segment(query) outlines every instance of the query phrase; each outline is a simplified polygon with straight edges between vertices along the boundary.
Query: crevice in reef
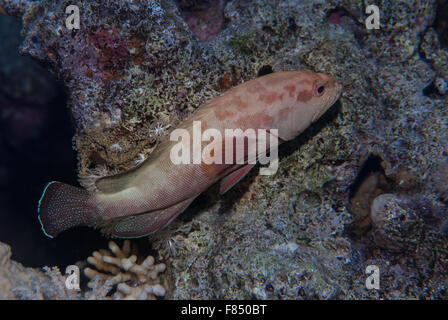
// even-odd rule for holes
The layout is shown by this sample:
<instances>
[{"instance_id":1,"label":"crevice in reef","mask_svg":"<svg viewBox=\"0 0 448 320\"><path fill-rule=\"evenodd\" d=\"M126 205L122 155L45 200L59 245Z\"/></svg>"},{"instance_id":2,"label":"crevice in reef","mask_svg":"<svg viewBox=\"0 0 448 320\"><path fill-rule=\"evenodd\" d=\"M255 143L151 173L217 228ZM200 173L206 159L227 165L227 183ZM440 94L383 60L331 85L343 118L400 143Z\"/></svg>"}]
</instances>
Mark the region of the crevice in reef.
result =
<instances>
[{"instance_id":1,"label":"crevice in reef","mask_svg":"<svg viewBox=\"0 0 448 320\"><path fill-rule=\"evenodd\" d=\"M422 186L417 177L403 165L392 172L386 174L386 169L391 167L387 157L381 154L370 154L363 163L358 174L350 187L349 194L349 199L347 208L353 217L353 221L346 229L348 236L355 240L365 239L372 232L372 211L374 201L381 195L407 199L408 195L419 194L422 190Z\"/></svg>"},{"instance_id":2,"label":"crevice in reef","mask_svg":"<svg viewBox=\"0 0 448 320\"><path fill-rule=\"evenodd\" d=\"M327 22L334 24L336 24L341 25L342 23L340 19L344 16L352 17L351 16L351 15L346 9L339 7L336 8L327 12Z\"/></svg>"},{"instance_id":3,"label":"crevice in reef","mask_svg":"<svg viewBox=\"0 0 448 320\"><path fill-rule=\"evenodd\" d=\"M438 90L434 82L431 82L428 86L423 89L423 92L424 96L435 98L436 98L440 95Z\"/></svg>"},{"instance_id":4,"label":"crevice in reef","mask_svg":"<svg viewBox=\"0 0 448 320\"><path fill-rule=\"evenodd\" d=\"M258 77L269 74L274 72L272 66L268 65L264 65L266 66L262 66L259 70L257 75Z\"/></svg>"},{"instance_id":5,"label":"crevice in reef","mask_svg":"<svg viewBox=\"0 0 448 320\"><path fill-rule=\"evenodd\" d=\"M436 29L438 33L441 44L445 47L448 47L448 0L438 0L437 15L436 14L435 25Z\"/></svg>"},{"instance_id":6,"label":"crevice in reef","mask_svg":"<svg viewBox=\"0 0 448 320\"><path fill-rule=\"evenodd\" d=\"M370 231L371 227L370 211L373 200L379 195L390 191L393 187L393 181L387 178L385 172L382 158L377 155L371 154L364 162L355 180L350 188L348 209L353 216L354 220L347 230L349 235L354 239L358 239Z\"/></svg>"},{"instance_id":7,"label":"crevice in reef","mask_svg":"<svg viewBox=\"0 0 448 320\"><path fill-rule=\"evenodd\" d=\"M0 240L10 245L12 249L12 258L28 267L40 267L44 265L57 265L63 267L78 260L84 260L87 255L101 244L105 245L105 241L98 232L86 228L81 230L71 230L54 239L47 238L41 230L37 217L37 204L46 183L52 180L58 180L77 185L76 178L76 159L71 140L73 133L70 124L70 119L66 105L67 101L64 92L60 90L56 97L45 106L39 105L24 106L15 101L3 100L4 106L15 106L13 113L6 119L1 119L6 123L1 123L0 149L2 153L0 168L4 173L4 180L0 187L1 211ZM45 117L44 126L33 128L26 127L33 126L35 120L28 117L41 117ZM31 130L30 136L24 135L25 130Z\"/></svg>"},{"instance_id":8,"label":"crevice in reef","mask_svg":"<svg viewBox=\"0 0 448 320\"><path fill-rule=\"evenodd\" d=\"M215 38L220 31L224 28L225 24L224 9L226 0L177 0L182 17L189 26L193 34L201 40L211 40Z\"/></svg>"},{"instance_id":9,"label":"crevice in reef","mask_svg":"<svg viewBox=\"0 0 448 320\"><path fill-rule=\"evenodd\" d=\"M72 264L78 260L84 260L93 250L105 245L106 240L97 232L90 230L81 231L77 230L70 231L54 239L47 238L42 232L37 217L37 203L46 184L53 179L77 185L76 168L76 155L72 147L73 129L67 104L67 97L63 89L48 72L41 68L33 61L18 54L18 46L20 42L20 24L8 16L0 16L0 80L2 84L0 90L0 241L11 246L13 259L30 267L41 267L45 265L58 265L62 269L68 264Z\"/></svg>"},{"instance_id":10,"label":"crevice in reef","mask_svg":"<svg viewBox=\"0 0 448 320\"><path fill-rule=\"evenodd\" d=\"M365 26L359 22L357 18L358 14L351 12L344 8L340 7L336 7L336 8L327 12L326 19L328 23L338 25L347 30L353 33L355 38L361 47L363 47L367 36Z\"/></svg>"}]
</instances>

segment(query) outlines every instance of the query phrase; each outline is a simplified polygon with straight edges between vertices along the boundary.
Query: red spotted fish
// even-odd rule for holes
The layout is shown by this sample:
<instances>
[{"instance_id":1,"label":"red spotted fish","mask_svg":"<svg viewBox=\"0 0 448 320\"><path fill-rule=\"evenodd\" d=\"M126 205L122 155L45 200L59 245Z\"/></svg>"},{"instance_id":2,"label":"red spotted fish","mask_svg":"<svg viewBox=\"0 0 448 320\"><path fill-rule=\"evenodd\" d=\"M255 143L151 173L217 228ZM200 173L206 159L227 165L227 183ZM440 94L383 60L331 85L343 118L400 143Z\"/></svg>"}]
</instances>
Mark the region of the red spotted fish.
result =
<instances>
[{"instance_id":1,"label":"red spotted fish","mask_svg":"<svg viewBox=\"0 0 448 320\"><path fill-rule=\"evenodd\" d=\"M116 237L127 238L146 236L166 226L188 207L196 197L216 182L221 181L220 192L224 193L244 177L255 164L248 162L248 148L244 147L244 162L223 163L206 161L187 163L173 163L172 158L172 149L180 143L167 137L142 164L128 171L112 176L98 179L95 184L97 191L93 192L59 182L51 182L46 186L38 205L39 220L45 234L51 238L71 227L83 225L99 228L105 233ZM324 114L327 110L340 97L341 87L330 75L305 70L273 73L241 84L231 89L201 106L178 127L194 135L194 123L200 123L202 130L213 128L225 136L225 129L257 130L264 129L268 132L274 132L279 144L294 138ZM227 147L221 154L229 153Z\"/></svg>"}]
</instances>

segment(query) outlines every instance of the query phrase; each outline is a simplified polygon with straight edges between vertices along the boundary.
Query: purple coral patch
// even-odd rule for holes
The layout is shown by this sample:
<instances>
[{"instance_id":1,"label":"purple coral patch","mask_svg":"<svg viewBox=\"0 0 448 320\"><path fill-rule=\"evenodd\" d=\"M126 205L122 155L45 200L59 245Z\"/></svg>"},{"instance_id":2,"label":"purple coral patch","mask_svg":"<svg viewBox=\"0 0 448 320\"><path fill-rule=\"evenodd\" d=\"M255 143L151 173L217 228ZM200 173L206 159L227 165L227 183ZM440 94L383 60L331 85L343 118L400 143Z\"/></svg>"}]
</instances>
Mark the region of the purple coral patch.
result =
<instances>
[{"instance_id":1,"label":"purple coral patch","mask_svg":"<svg viewBox=\"0 0 448 320\"><path fill-rule=\"evenodd\" d=\"M204 1L181 0L179 3L183 18L189 26L194 35L195 35L201 40L213 40L223 27L224 21L224 16L223 9L224 11L225 0L202 0Z\"/></svg>"}]
</instances>

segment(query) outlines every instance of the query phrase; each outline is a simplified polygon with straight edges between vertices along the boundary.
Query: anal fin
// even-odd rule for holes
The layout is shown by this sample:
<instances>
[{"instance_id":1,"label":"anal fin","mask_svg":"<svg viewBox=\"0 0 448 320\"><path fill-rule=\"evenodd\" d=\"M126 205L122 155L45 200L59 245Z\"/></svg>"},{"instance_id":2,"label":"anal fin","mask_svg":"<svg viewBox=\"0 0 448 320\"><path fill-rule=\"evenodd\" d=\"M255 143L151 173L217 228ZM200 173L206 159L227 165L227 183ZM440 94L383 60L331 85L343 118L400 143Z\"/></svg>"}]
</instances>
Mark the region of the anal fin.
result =
<instances>
[{"instance_id":1,"label":"anal fin","mask_svg":"<svg viewBox=\"0 0 448 320\"><path fill-rule=\"evenodd\" d=\"M120 238L137 238L147 236L163 228L170 223L189 206L196 197L193 197L167 208L132 216L121 220L113 226L113 229L109 231L113 236Z\"/></svg>"}]
</instances>

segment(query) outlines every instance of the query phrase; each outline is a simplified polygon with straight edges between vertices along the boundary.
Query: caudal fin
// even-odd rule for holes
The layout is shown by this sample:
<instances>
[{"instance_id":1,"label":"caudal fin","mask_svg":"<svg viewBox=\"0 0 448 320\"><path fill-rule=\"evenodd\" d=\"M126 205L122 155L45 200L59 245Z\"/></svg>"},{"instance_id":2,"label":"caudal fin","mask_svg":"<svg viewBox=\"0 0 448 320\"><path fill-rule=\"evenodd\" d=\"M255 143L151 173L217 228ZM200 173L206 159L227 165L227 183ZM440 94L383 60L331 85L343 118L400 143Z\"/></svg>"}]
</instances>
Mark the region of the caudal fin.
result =
<instances>
[{"instance_id":1,"label":"caudal fin","mask_svg":"<svg viewBox=\"0 0 448 320\"><path fill-rule=\"evenodd\" d=\"M72 227L80 225L91 225L95 223L95 207L92 201L92 194L86 190L59 182L54 181L47 184L39 201L38 208L38 218L42 226L42 230L48 237L53 238L61 232Z\"/></svg>"}]
</instances>

